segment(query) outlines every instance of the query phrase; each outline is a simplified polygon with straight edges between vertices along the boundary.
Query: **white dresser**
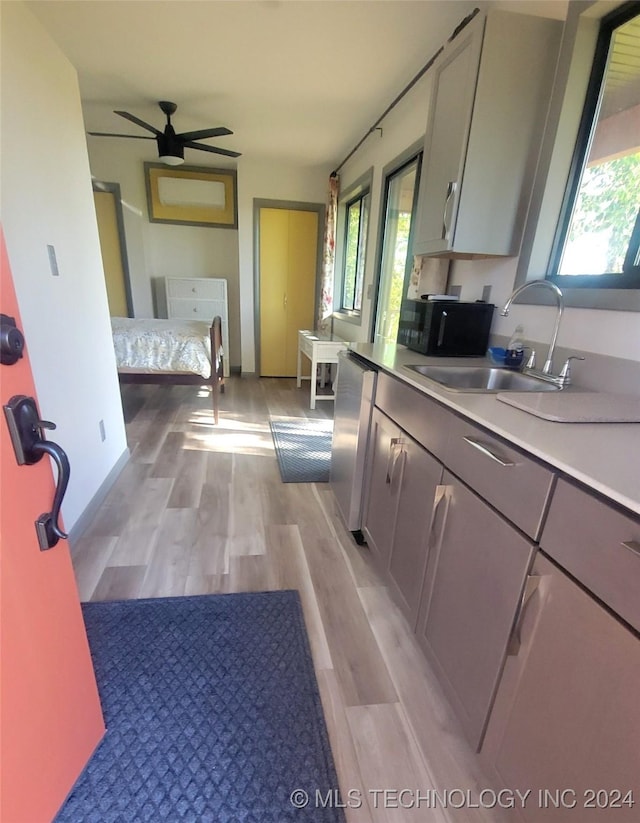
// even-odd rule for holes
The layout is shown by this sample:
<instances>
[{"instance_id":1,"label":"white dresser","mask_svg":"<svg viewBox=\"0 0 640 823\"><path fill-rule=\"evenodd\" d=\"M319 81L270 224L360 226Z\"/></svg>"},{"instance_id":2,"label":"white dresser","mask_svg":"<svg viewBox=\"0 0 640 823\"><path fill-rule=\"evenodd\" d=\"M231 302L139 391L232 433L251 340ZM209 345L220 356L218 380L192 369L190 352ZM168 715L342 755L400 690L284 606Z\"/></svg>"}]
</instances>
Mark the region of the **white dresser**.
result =
<instances>
[{"instance_id":1,"label":"white dresser","mask_svg":"<svg viewBox=\"0 0 640 823\"><path fill-rule=\"evenodd\" d=\"M219 315L222 320L222 337L224 356L224 376L229 377L229 344L227 280L219 278L193 278L167 277L165 281L167 309L167 318L194 319L202 320L210 324L215 316Z\"/></svg>"}]
</instances>

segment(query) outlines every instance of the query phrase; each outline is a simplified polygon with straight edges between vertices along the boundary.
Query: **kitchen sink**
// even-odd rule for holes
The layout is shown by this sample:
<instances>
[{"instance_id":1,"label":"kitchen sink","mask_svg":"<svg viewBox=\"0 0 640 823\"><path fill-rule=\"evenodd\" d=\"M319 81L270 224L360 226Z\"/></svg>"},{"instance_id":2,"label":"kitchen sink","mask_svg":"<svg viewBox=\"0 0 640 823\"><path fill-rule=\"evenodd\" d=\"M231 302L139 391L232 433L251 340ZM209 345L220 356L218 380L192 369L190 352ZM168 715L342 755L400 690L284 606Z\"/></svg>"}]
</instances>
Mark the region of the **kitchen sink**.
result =
<instances>
[{"instance_id":1,"label":"kitchen sink","mask_svg":"<svg viewBox=\"0 0 640 823\"><path fill-rule=\"evenodd\" d=\"M486 393L511 391L522 392L539 392L558 391L560 387L529 375L503 368L478 366L437 366L414 364L406 367L452 391L465 392L482 392Z\"/></svg>"}]
</instances>

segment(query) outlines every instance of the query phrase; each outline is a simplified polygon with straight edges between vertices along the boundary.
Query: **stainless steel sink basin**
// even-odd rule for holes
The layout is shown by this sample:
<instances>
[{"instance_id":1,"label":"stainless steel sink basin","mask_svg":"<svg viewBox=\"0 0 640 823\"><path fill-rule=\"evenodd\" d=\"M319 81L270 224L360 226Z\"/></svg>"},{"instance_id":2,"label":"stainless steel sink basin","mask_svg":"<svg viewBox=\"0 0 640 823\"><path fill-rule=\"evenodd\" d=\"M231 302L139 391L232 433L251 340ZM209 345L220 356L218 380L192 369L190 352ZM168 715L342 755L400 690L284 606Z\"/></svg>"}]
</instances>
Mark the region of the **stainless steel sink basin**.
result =
<instances>
[{"instance_id":1,"label":"stainless steel sink basin","mask_svg":"<svg viewBox=\"0 0 640 823\"><path fill-rule=\"evenodd\" d=\"M559 387L522 373L498 367L470 366L436 366L413 364L406 367L452 391L465 392L482 392L486 393L511 391L524 392L539 392L558 391Z\"/></svg>"}]
</instances>

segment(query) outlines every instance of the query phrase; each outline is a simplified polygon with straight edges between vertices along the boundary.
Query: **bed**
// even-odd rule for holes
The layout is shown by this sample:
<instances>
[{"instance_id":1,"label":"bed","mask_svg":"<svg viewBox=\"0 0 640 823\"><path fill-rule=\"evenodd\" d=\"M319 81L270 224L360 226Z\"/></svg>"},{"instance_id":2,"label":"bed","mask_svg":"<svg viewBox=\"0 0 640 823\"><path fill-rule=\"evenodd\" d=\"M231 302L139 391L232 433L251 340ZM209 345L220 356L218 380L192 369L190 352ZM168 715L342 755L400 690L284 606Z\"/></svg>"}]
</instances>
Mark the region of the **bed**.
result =
<instances>
[{"instance_id":1,"label":"bed","mask_svg":"<svg viewBox=\"0 0 640 823\"><path fill-rule=\"evenodd\" d=\"M219 394L224 391L224 354L222 344L222 322L220 316L215 316L211 325L203 321L172 319L147 319L111 317L113 341L118 371L122 382L156 382L164 380L171 382L200 382L205 381L211 385L214 417L214 423L218 424L219 408Z\"/></svg>"}]
</instances>

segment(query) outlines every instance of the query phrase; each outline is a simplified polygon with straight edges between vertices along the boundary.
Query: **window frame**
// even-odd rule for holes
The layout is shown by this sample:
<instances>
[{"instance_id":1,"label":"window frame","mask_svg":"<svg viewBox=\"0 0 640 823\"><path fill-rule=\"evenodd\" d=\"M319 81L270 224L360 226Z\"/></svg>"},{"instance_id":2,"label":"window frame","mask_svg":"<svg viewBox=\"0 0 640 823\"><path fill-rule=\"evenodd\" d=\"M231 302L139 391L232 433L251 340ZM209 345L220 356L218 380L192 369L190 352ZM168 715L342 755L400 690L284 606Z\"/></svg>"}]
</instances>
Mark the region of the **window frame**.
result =
<instances>
[{"instance_id":1,"label":"window frame","mask_svg":"<svg viewBox=\"0 0 640 823\"><path fill-rule=\"evenodd\" d=\"M573 215L575 203L578 196L596 119L598 115L600 95L605 80L612 37L616 29L640 14L640 3L625 3L603 18L600 25L581 121L579 126L567 184L551 251L546 279L563 289L570 288L600 288L640 289L640 266L630 262L638 257L640 242L640 218L636 219L631 235L622 273L606 273L595 275L563 275L558 273Z\"/></svg>"},{"instance_id":2,"label":"window frame","mask_svg":"<svg viewBox=\"0 0 640 823\"><path fill-rule=\"evenodd\" d=\"M409 250L412 249L413 239L416 228L416 219L419 199L420 179L422 168L424 141L419 139L391 162L384 167L382 175L382 185L376 255L376 262L375 283L371 316L371 321L368 340L375 342L376 329L378 316L386 229L389 191L393 179L407 169L411 164L416 163L416 181L414 189L411 224L408 243ZM413 260L414 255L409 251L402 292L406 294L412 266L409 262Z\"/></svg>"},{"instance_id":3,"label":"window frame","mask_svg":"<svg viewBox=\"0 0 640 823\"><path fill-rule=\"evenodd\" d=\"M373 167L370 167L367 171L345 189L339 196L337 214L336 239L336 252L334 272L334 308L333 315L340 320L361 325L364 314L365 288L367 279L366 272L369 258L368 247L371 242L371 235L373 176ZM369 210L366 242L363 249L362 279L363 285L363 291L361 299L362 305L360 310L344 308L343 303L346 259L347 217L347 206L368 195L369 199Z\"/></svg>"},{"instance_id":4,"label":"window frame","mask_svg":"<svg viewBox=\"0 0 640 823\"><path fill-rule=\"evenodd\" d=\"M572 0L569 7L556 68L556 77L549 104L548 114L519 257L514 286L520 286L530 280L546 278L549 271L549 260L565 192L584 104L602 18L612 10L596 0ZM576 287L576 283L569 283L563 291L566 306L573 307L633 312L640 312L640 289L628 289L599 287ZM549 302L543 290L535 289L524 293L520 302L545 306ZM616 10L626 7L638 7L638 0L617 3Z\"/></svg>"},{"instance_id":5,"label":"window frame","mask_svg":"<svg viewBox=\"0 0 640 823\"><path fill-rule=\"evenodd\" d=\"M371 206L371 193L369 187L365 189L345 203L345 220L343 245L344 251L342 265L340 311L352 315L360 315L362 311L362 304L364 288L364 272L366 260L366 247L368 235ZM345 306L345 294L347 282L351 280L351 272L347 273L348 250L350 243L350 212L358 204L360 208L358 223L355 253L355 269L353 273L353 306ZM360 307L356 308L358 300L358 286L360 280L362 287L359 295Z\"/></svg>"}]
</instances>

